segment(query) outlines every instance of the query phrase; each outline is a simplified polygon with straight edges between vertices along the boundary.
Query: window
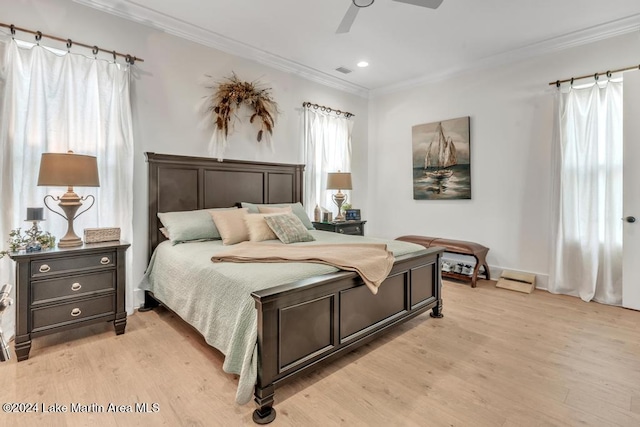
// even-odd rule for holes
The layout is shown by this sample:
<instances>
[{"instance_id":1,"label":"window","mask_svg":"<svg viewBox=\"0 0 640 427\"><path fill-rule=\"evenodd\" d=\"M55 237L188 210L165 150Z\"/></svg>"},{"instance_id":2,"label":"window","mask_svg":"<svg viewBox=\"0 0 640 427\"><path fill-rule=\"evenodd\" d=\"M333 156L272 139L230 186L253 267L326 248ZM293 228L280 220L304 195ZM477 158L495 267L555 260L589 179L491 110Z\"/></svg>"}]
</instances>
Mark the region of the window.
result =
<instances>
[{"instance_id":1,"label":"window","mask_svg":"<svg viewBox=\"0 0 640 427\"><path fill-rule=\"evenodd\" d=\"M350 118L332 113L323 112L312 108L304 108L304 132L305 154L305 186L304 193L305 197L304 204L307 212L313 219L313 211L316 205L335 212L337 208L333 204L330 192L326 190L327 173L332 172L351 172L351 134L353 122ZM343 191L350 198L349 191Z\"/></svg>"}]
</instances>

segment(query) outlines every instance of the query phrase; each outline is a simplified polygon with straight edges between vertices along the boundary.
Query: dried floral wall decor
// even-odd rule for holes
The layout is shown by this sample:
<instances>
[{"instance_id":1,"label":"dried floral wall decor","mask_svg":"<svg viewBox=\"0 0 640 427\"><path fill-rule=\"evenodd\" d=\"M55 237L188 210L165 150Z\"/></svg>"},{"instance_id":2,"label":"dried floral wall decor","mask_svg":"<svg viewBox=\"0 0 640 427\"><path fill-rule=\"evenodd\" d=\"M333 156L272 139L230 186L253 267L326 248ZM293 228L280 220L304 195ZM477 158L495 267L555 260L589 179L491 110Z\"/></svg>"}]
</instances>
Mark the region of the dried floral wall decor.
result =
<instances>
[{"instance_id":1,"label":"dried floral wall decor","mask_svg":"<svg viewBox=\"0 0 640 427\"><path fill-rule=\"evenodd\" d=\"M211 116L215 129L211 140L210 149L212 154L222 160L227 144L228 135L233 131L234 120L238 119L237 112L243 104L251 111L249 122L259 127L256 138L258 142L264 141L270 145L278 109L277 105L271 93L271 88L265 87L257 81L251 82L241 81L233 72L232 75L213 85L206 86L214 92L205 98L205 113Z\"/></svg>"}]
</instances>

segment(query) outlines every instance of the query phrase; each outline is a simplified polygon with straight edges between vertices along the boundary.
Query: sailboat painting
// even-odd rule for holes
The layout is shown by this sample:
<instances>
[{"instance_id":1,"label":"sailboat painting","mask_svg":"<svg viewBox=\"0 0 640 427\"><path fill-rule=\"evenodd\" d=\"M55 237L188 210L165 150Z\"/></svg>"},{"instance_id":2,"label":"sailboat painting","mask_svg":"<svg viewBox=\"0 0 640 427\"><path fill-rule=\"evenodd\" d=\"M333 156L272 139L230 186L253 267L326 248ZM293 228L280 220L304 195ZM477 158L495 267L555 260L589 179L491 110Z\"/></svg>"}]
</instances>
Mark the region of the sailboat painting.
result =
<instances>
[{"instance_id":1,"label":"sailboat painting","mask_svg":"<svg viewBox=\"0 0 640 427\"><path fill-rule=\"evenodd\" d=\"M470 146L470 116L437 122L412 126L413 170L413 191L415 200L471 199Z\"/></svg>"}]
</instances>

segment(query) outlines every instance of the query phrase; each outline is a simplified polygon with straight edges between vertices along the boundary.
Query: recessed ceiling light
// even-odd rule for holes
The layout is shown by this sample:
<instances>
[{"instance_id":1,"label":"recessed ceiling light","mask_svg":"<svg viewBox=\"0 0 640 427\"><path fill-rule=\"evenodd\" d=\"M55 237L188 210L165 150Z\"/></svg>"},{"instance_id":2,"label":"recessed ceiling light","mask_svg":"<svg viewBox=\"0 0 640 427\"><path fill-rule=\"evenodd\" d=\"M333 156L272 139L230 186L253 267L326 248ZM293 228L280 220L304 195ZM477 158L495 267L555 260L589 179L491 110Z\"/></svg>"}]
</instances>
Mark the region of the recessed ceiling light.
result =
<instances>
[{"instance_id":1,"label":"recessed ceiling light","mask_svg":"<svg viewBox=\"0 0 640 427\"><path fill-rule=\"evenodd\" d=\"M365 61L361 61L357 63L357 66L361 68L368 67L369 65L369 63Z\"/></svg>"}]
</instances>

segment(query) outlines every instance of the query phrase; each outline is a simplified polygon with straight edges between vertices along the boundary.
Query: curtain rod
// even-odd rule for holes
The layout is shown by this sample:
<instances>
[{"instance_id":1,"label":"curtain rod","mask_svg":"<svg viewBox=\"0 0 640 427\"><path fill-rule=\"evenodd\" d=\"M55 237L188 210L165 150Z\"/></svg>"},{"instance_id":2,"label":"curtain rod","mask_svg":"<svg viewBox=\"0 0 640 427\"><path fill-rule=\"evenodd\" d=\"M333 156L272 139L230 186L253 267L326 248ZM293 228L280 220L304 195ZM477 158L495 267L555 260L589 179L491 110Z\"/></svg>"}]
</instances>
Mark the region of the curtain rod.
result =
<instances>
[{"instance_id":1,"label":"curtain rod","mask_svg":"<svg viewBox=\"0 0 640 427\"><path fill-rule=\"evenodd\" d=\"M640 65L634 65L636 66L631 66L614 70L610 70L605 72L601 72L590 75L585 75L577 77L573 77L568 79L554 81L549 83L550 86L555 85L559 87L561 83L572 82L575 80L583 79L587 78L592 77L596 80L598 80L599 76L606 75L607 77L611 77L611 74L616 73L629 71L636 70L640 70Z\"/></svg>"},{"instance_id":2,"label":"curtain rod","mask_svg":"<svg viewBox=\"0 0 640 427\"><path fill-rule=\"evenodd\" d=\"M349 118L355 116L355 115L349 112L334 109L316 104L315 104L308 102L303 102L303 107L308 108L320 109L323 112L331 113L332 112L336 113L338 115L344 114L346 118Z\"/></svg>"},{"instance_id":3,"label":"curtain rod","mask_svg":"<svg viewBox=\"0 0 640 427\"><path fill-rule=\"evenodd\" d=\"M78 42L73 41L70 39L65 39L40 32L18 27L12 24L8 24L0 23L0 27L9 28L13 37L15 34L16 30L19 31L34 34L37 42L43 37L62 42L65 42L68 49L72 48L72 45L76 45L91 49L94 55L97 55L98 51L108 53L114 55L114 61L116 56L124 57L127 63L133 65L136 61L145 62L142 58L121 53L100 48L97 46L93 46Z\"/></svg>"}]
</instances>

